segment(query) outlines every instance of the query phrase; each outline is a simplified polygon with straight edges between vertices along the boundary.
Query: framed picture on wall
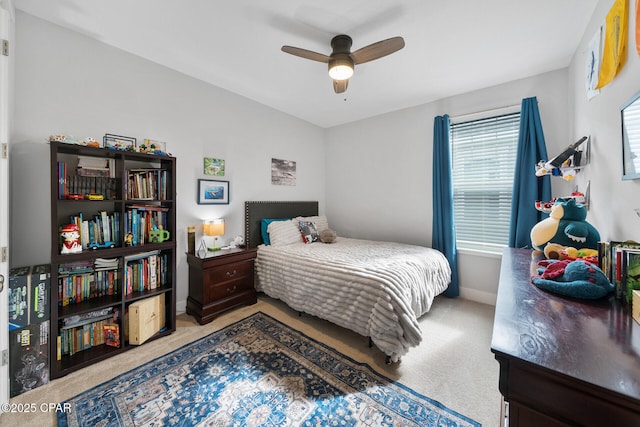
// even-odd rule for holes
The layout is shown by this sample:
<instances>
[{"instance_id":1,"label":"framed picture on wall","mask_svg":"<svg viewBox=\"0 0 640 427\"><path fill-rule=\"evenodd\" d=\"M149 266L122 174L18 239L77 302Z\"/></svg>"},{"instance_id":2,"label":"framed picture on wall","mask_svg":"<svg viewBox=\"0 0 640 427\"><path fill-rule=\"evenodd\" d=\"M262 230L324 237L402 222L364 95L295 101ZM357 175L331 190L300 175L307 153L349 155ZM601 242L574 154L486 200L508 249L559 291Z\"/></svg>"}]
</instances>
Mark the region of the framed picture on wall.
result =
<instances>
[{"instance_id":1,"label":"framed picture on wall","mask_svg":"<svg viewBox=\"0 0 640 427\"><path fill-rule=\"evenodd\" d=\"M204 179L198 179L198 204L229 204L229 181L225 181Z\"/></svg>"},{"instance_id":2,"label":"framed picture on wall","mask_svg":"<svg viewBox=\"0 0 640 427\"><path fill-rule=\"evenodd\" d=\"M225 163L224 159L210 158L204 157L204 175L222 176L226 175L225 174Z\"/></svg>"}]
</instances>

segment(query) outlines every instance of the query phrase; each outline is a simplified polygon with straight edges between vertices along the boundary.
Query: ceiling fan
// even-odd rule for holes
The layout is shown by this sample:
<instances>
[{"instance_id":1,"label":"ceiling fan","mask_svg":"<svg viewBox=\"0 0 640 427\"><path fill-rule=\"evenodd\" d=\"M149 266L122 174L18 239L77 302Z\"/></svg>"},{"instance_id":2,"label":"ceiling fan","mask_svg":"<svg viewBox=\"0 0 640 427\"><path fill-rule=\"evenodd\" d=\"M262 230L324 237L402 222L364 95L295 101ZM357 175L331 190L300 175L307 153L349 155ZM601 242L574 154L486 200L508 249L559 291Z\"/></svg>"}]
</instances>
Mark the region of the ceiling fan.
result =
<instances>
[{"instance_id":1,"label":"ceiling fan","mask_svg":"<svg viewBox=\"0 0 640 427\"><path fill-rule=\"evenodd\" d=\"M354 74L354 65L365 63L386 56L399 50L405 46L403 37L395 37L380 41L351 52L352 40L350 36L346 35L336 35L331 41L332 52L330 56L300 48L285 45L280 49L284 52L307 59L314 60L319 62L328 63L329 74L333 80L334 89L336 93L341 93L346 91L349 78Z\"/></svg>"}]
</instances>

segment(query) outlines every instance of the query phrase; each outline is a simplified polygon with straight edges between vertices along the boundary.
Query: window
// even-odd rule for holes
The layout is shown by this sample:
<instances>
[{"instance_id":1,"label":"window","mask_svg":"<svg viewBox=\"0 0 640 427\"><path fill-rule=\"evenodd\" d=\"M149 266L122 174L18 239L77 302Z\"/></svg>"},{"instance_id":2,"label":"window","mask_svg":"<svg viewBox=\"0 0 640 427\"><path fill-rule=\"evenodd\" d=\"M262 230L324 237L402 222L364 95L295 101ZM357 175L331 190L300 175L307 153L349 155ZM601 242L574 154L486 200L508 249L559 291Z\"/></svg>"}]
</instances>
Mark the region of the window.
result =
<instances>
[{"instance_id":1,"label":"window","mask_svg":"<svg viewBox=\"0 0 640 427\"><path fill-rule=\"evenodd\" d=\"M454 207L457 248L462 249L469 249L500 253L508 244L513 184L520 116L520 112L493 117L451 124L452 172Z\"/></svg>"}]
</instances>

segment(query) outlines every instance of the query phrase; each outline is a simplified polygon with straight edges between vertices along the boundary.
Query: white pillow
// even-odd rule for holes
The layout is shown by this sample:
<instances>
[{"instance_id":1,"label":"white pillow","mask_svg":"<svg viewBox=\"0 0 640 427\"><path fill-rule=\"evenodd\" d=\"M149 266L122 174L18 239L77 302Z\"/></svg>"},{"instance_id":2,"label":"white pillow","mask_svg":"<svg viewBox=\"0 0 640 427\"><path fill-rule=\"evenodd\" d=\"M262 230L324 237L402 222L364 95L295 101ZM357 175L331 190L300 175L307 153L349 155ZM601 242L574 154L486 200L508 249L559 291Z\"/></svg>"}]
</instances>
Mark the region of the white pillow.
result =
<instances>
[{"instance_id":1,"label":"white pillow","mask_svg":"<svg viewBox=\"0 0 640 427\"><path fill-rule=\"evenodd\" d=\"M281 245L285 245L293 243L301 242L302 240L297 220L288 220L284 221L278 221L272 222L268 225L267 230L269 234L270 244L274 246Z\"/></svg>"},{"instance_id":2,"label":"white pillow","mask_svg":"<svg viewBox=\"0 0 640 427\"><path fill-rule=\"evenodd\" d=\"M314 223L314 224L318 233L326 229L329 229L328 221L325 215L319 215L321 216L298 217L295 218L296 222L296 226L298 221L305 221Z\"/></svg>"}]
</instances>

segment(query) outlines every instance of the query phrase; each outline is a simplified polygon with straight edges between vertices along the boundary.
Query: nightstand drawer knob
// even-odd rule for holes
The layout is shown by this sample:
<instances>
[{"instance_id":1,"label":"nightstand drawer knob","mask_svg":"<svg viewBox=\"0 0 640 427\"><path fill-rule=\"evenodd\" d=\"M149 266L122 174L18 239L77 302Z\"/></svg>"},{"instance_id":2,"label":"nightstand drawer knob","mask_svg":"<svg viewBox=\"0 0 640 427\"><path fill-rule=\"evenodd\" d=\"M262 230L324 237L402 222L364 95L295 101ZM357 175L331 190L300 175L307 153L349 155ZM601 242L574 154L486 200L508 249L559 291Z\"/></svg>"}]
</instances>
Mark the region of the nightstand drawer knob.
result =
<instances>
[{"instance_id":1,"label":"nightstand drawer knob","mask_svg":"<svg viewBox=\"0 0 640 427\"><path fill-rule=\"evenodd\" d=\"M232 271L227 271L226 274L228 278L230 278L236 275L237 271L235 269Z\"/></svg>"},{"instance_id":2,"label":"nightstand drawer knob","mask_svg":"<svg viewBox=\"0 0 640 427\"><path fill-rule=\"evenodd\" d=\"M232 288L227 288L227 292L230 294L234 293L235 292L237 288L235 284Z\"/></svg>"}]
</instances>

